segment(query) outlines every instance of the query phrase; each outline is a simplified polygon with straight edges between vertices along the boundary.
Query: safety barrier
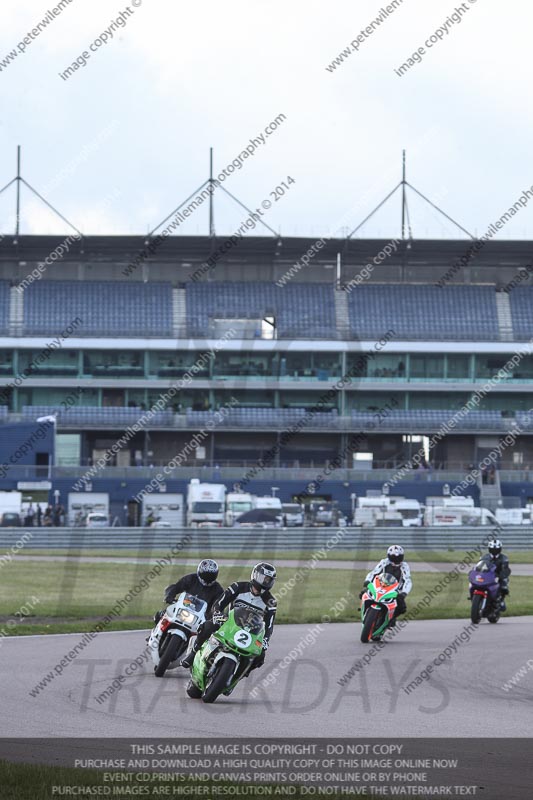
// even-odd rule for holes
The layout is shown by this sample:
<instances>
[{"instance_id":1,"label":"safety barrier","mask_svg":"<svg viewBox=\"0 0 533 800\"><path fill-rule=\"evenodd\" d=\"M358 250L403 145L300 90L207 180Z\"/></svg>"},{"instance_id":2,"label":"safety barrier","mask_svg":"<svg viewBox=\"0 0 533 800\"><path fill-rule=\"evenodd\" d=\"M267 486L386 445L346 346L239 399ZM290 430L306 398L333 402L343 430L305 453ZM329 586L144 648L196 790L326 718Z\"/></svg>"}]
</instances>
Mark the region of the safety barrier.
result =
<instances>
[{"instance_id":1,"label":"safety barrier","mask_svg":"<svg viewBox=\"0 0 533 800\"><path fill-rule=\"evenodd\" d=\"M312 551L325 547L330 551L352 551L384 548L395 541L412 550L467 550L483 542L486 537L494 534L503 539L506 550L533 550L533 526L508 526L495 530L490 526L475 527L369 528L312 528L262 529L212 528L196 529L186 528L164 529L132 528L93 529L75 528L0 528L0 559L4 552L24 553L24 549L88 551L100 549L139 551L171 551L175 553L191 551L252 551L266 548L270 551Z\"/></svg>"}]
</instances>

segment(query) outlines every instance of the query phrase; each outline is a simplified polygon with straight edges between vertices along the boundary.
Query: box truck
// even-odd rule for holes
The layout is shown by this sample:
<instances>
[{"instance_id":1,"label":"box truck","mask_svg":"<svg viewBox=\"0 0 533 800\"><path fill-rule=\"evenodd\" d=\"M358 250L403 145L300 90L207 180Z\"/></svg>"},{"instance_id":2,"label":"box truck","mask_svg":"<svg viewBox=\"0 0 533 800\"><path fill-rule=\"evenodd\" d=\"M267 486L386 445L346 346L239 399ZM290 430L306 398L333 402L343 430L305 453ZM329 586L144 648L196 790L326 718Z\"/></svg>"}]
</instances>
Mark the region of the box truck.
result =
<instances>
[{"instance_id":1,"label":"box truck","mask_svg":"<svg viewBox=\"0 0 533 800\"><path fill-rule=\"evenodd\" d=\"M187 527L220 527L224 525L226 489L224 484L201 483L198 479L191 479L187 491Z\"/></svg>"},{"instance_id":2,"label":"box truck","mask_svg":"<svg viewBox=\"0 0 533 800\"><path fill-rule=\"evenodd\" d=\"M253 497L251 494L242 492L229 492L226 497L226 508L225 523L227 527L232 527L239 516L253 509Z\"/></svg>"}]
</instances>

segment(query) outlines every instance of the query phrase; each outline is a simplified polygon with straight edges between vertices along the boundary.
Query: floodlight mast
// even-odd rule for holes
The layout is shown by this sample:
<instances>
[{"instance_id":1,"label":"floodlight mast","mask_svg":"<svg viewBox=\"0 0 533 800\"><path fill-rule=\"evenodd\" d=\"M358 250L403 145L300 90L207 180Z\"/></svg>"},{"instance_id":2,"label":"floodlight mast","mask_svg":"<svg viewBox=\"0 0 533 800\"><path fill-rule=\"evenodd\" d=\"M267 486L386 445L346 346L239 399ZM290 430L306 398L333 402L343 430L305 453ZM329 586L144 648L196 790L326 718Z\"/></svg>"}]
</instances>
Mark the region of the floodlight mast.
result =
<instances>
[{"instance_id":1,"label":"floodlight mast","mask_svg":"<svg viewBox=\"0 0 533 800\"><path fill-rule=\"evenodd\" d=\"M218 181L213 176L213 149L211 146L210 151L210 168L209 177L202 183L200 187L191 194L186 200L181 203L156 226L147 235L148 241L161 227L165 223L196 195L207 186L209 187L209 236L211 240L215 240L216 236L214 221L214 193L216 189L220 189L228 195L232 200L243 208L251 215L255 213L230 192ZM280 238L280 233L276 231L260 218L257 221L271 232L273 236Z\"/></svg>"},{"instance_id":2,"label":"floodlight mast","mask_svg":"<svg viewBox=\"0 0 533 800\"><path fill-rule=\"evenodd\" d=\"M405 240L405 223L407 222L409 235L408 239L413 239L411 230L407 200L406 188L408 187L418 195L429 205L437 211L471 239L474 240L477 238L466 229L407 181L406 176L406 151L402 149L402 179L370 213L346 237L346 241L352 238L367 221L377 213L377 212L401 186L402 192L401 219L401 234L402 240Z\"/></svg>"},{"instance_id":3,"label":"floodlight mast","mask_svg":"<svg viewBox=\"0 0 533 800\"><path fill-rule=\"evenodd\" d=\"M16 222L15 235L18 240L20 226L20 179L21 181L20 172L20 166L21 148L19 144L17 147L17 166L16 189Z\"/></svg>"},{"instance_id":4,"label":"floodlight mast","mask_svg":"<svg viewBox=\"0 0 533 800\"><path fill-rule=\"evenodd\" d=\"M32 186L21 176L21 146L17 145L17 169L16 176L3 187L0 191L1 194L14 183L16 183L16 209L15 232L15 242L17 242L20 231L20 186L23 184L64 222L76 232L81 239L83 239L83 233L65 217L53 206Z\"/></svg>"},{"instance_id":5,"label":"floodlight mast","mask_svg":"<svg viewBox=\"0 0 533 800\"><path fill-rule=\"evenodd\" d=\"M211 146L210 151L210 171L209 184L210 188L209 207L209 235L211 239L215 239L214 214L214 196L213 165L213 149Z\"/></svg>"},{"instance_id":6,"label":"floodlight mast","mask_svg":"<svg viewBox=\"0 0 533 800\"><path fill-rule=\"evenodd\" d=\"M402 152L402 210L401 233L401 237L403 241L405 238L405 224L406 202L406 153L405 148Z\"/></svg>"}]
</instances>

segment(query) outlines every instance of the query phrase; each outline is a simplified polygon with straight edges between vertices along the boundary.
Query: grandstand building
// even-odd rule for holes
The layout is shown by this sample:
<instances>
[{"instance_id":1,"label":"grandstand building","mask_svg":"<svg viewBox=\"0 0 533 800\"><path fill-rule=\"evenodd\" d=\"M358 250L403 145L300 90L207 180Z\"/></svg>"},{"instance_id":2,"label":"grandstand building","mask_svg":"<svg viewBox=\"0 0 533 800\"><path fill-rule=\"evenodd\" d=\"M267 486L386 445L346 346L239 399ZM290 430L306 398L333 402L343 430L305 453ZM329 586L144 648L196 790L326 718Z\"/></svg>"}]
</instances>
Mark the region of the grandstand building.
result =
<instances>
[{"instance_id":1,"label":"grandstand building","mask_svg":"<svg viewBox=\"0 0 533 800\"><path fill-rule=\"evenodd\" d=\"M182 490L189 477L215 473L230 485L245 479L262 492L275 481L286 501L303 491L320 468L334 465L319 492L348 506L350 494L377 486L423 447L426 470L411 470L402 478L401 491L414 497L423 491L420 480L437 482L430 493L437 493L445 482L457 480L511 431L514 443L502 449L496 464L503 494L528 499L528 473L533 461L533 299L529 242L488 242L470 259L468 241L396 241L392 254L376 258L389 243L375 240L324 240L247 237L228 247L226 240L207 237L172 237L156 248L138 237L71 237L67 249L57 237L21 236L0 241L0 424L29 423L48 415L56 416L55 483L63 493L106 453L106 468L91 474L92 485L107 485L119 513L158 466L170 464L168 491ZM1 488L13 488L28 466L13 465L0 480ZM436 435L455 414L455 424L443 435ZM312 248L306 267L293 269ZM262 459L259 469L246 479L247 471Z\"/></svg>"}]
</instances>

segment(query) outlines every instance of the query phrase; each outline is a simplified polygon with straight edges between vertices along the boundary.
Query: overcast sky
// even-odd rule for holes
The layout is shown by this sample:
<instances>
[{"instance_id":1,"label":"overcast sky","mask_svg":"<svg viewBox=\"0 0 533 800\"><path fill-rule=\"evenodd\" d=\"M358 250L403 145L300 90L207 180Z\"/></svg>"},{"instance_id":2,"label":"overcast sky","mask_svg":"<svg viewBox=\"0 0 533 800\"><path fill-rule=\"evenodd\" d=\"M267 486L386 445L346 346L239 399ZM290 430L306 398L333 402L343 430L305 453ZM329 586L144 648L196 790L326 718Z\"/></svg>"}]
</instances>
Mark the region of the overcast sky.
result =
<instances>
[{"instance_id":1,"label":"overcast sky","mask_svg":"<svg viewBox=\"0 0 533 800\"><path fill-rule=\"evenodd\" d=\"M55 5L54 0L2 0L0 34L0 189L16 174L16 144L22 145L22 176L86 234L145 234L208 178L209 147L214 147L216 175L280 114L287 118L223 184L248 207L272 200L263 220L284 235L334 235L352 230L401 179L401 148L407 148L408 180L472 233L480 235L533 183L531 86L533 75L531 48L532 0L430 0L404 0L333 72L325 69L377 17L387 0L227 0L129 0L74 0L33 39L22 41ZM457 237L456 229L413 195L408 195L413 237ZM22 232L59 233L68 230L23 188ZM398 192L358 235L392 237L400 232L400 198ZM217 189L215 225L218 234L231 233L247 214ZM499 234L499 238L533 239L533 199ZM12 231L16 195L12 186L0 196L0 231ZM208 233L206 204L179 229L182 234ZM90 46L122 12L125 23L106 44L90 52ZM91 53L87 63L64 81L60 76L85 51ZM400 78L395 71L421 46L425 52ZM290 175L295 181L278 201L270 194ZM431 49L423 44L442 26L447 26ZM461 22L446 22L457 7L463 6Z\"/></svg>"}]
</instances>

